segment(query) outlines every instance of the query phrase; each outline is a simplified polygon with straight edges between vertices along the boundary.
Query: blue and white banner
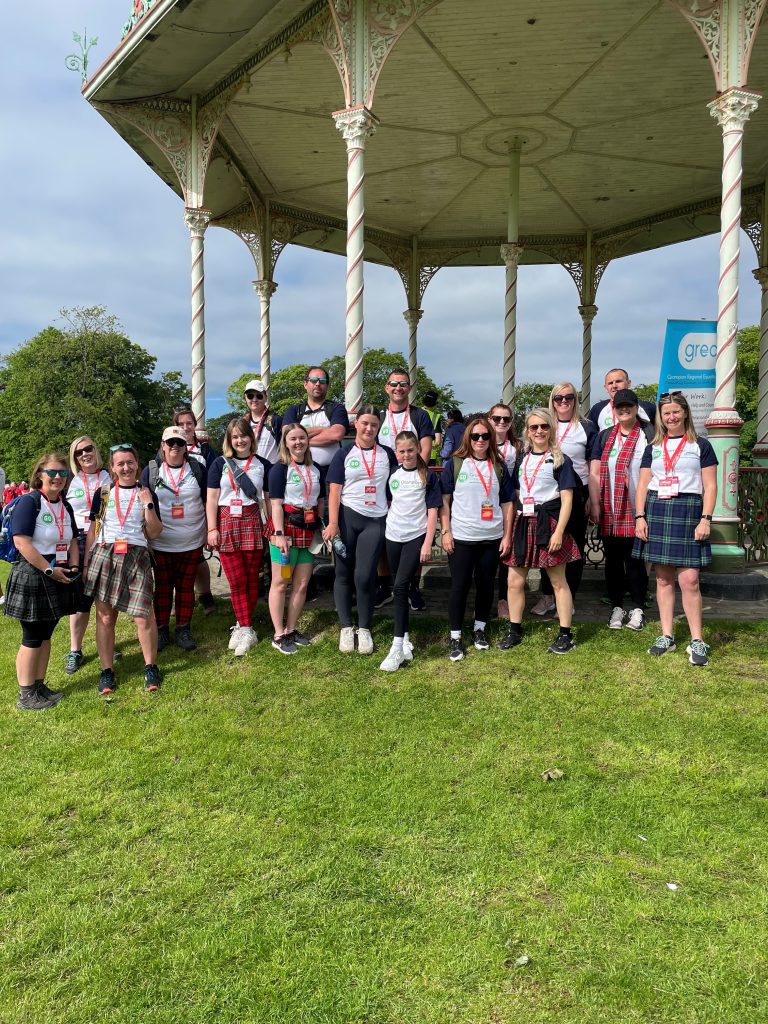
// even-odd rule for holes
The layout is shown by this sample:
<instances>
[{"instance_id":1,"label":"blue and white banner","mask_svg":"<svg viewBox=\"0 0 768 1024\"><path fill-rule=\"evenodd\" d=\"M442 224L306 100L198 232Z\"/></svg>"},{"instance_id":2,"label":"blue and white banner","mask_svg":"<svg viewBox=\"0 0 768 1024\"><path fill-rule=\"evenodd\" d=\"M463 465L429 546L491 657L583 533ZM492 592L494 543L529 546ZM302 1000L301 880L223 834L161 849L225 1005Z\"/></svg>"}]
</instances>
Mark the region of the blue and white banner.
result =
<instances>
[{"instance_id":1,"label":"blue and white banner","mask_svg":"<svg viewBox=\"0 0 768 1024\"><path fill-rule=\"evenodd\" d=\"M697 433L706 435L705 423L713 408L715 395L715 366L717 346L717 323L713 321L668 319L660 372L658 395L671 391L682 391L690 406L694 425Z\"/></svg>"}]
</instances>

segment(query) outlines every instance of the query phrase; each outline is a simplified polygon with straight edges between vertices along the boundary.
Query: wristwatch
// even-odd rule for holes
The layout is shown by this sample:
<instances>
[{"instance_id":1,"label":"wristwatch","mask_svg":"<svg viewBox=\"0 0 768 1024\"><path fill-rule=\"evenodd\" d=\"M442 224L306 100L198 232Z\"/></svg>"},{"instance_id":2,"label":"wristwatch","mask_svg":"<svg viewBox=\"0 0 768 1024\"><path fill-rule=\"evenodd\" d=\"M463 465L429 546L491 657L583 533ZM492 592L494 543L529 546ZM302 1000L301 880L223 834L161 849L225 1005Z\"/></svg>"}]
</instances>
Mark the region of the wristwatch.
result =
<instances>
[{"instance_id":1,"label":"wristwatch","mask_svg":"<svg viewBox=\"0 0 768 1024\"><path fill-rule=\"evenodd\" d=\"M701 519L706 520L710 522L712 522L713 518L713 516L709 514L702 514Z\"/></svg>"},{"instance_id":2,"label":"wristwatch","mask_svg":"<svg viewBox=\"0 0 768 1024\"><path fill-rule=\"evenodd\" d=\"M274 536L282 536L284 535L282 530L275 530L274 532Z\"/></svg>"},{"instance_id":3,"label":"wristwatch","mask_svg":"<svg viewBox=\"0 0 768 1024\"><path fill-rule=\"evenodd\" d=\"M154 510L155 507L154 502L149 502L142 507L146 510Z\"/></svg>"},{"instance_id":4,"label":"wristwatch","mask_svg":"<svg viewBox=\"0 0 768 1024\"><path fill-rule=\"evenodd\" d=\"M53 571L54 573L53 567L49 566L43 570L45 576L49 577L49 578L53 576Z\"/></svg>"}]
</instances>

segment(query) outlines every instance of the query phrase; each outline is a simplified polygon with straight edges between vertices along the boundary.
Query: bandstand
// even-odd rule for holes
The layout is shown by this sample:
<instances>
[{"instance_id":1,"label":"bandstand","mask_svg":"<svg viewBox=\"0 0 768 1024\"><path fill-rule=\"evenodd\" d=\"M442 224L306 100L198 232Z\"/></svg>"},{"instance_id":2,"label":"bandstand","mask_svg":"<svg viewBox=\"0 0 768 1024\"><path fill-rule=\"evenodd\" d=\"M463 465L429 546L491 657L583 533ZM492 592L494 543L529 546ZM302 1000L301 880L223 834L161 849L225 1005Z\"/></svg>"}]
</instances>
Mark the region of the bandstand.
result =
<instances>
[{"instance_id":1,"label":"bandstand","mask_svg":"<svg viewBox=\"0 0 768 1024\"><path fill-rule=\"evenodd\" d=\"M230 229L245 242L255 262L262 378L270 377L270 303L277 287L276 264L288 242L346 256L346 403L353 414L362 402L364 263L391 264L404 284L408 359L415 370L424 291L442 266L506 266L506 288L497 354L481 353L510 401L515 386L517 274L519 264L560 263L574 279L582 353L582 402L590 404L591 336L601 276L612 259L720 231L720 267L712 266L712 286L718 293L716 405L707 426L721 462L713 541L718 569L742 568L745 554L737 542L738 438L741 423L735 408L740 239L743 227L758 253L755 275L762 290L759 407L755 462L768 466L768 111L759 102L768 84L768 31L762 24L766 0L273 0L136 0L119 46L84 86L84 96L182 199L191 241L193 407L199 419L205 416L204 236L209 225Z\"/></svg>"}]
</instances>

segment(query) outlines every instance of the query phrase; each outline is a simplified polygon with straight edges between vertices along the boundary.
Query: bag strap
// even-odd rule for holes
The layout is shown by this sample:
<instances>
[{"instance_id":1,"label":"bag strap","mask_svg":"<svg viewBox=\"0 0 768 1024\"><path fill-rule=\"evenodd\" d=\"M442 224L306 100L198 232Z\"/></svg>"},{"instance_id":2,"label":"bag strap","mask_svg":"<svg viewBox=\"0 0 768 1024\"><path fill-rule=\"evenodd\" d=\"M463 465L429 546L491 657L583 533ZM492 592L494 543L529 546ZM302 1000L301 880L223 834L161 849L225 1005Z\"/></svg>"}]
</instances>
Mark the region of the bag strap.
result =
<instances>
[{"instance_id":1,"label":"bag strap","mask_svg":"<svg viewBox=\"0 0 768 1024\"><path fill-rule=\"evenodd\" d=\"M247 497L253 501L258 500L258 493L254 483L232 459L224 456L226 464L236 481L239 488L245 493Z\"/></svg>"}]
</instances>

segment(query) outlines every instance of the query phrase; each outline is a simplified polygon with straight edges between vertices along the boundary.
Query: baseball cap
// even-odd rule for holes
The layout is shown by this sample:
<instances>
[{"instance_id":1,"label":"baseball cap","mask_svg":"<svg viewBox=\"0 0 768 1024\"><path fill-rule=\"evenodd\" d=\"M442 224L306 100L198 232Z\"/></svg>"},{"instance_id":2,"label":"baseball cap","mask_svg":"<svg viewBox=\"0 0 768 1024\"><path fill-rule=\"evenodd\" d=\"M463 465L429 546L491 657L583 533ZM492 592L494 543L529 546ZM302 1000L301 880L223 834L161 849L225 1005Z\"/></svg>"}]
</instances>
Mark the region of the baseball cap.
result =
<instances>
[{"instance_id":1,"label":"baseball cap","mask_svg":"<svg viewBox=\"0 0 768 1024\"><path fill-rule=\"evenodd\" d=\"M184 441L186 444L186 435L182 429L178 426L170 426L165 428L162 435L162 441L166 442L171 439L178 439Z\"/></svg>"},{"instance_id":2,"label":"baseball cap","mask_svg":"<svg viewBox=\"0 0 768 1024\"><path fill-rule=\"evenodd\" d=\"M625 405L639 406L639 401L634 391L630 389L621 389L615 393L613 400L613 406Z\"/></svg>"},{"instance_id":3,"label":"baseball cap","mask_svg":"<svg viewBox=\"0 0 768 1024\"><path fill-rule=\"evenodd\" d=\"M256 378L247 382L243 390L244 393L250 390L252 390L263 393L267 393L267 388L263 380Z\"/></svg>"}]
</instances>

